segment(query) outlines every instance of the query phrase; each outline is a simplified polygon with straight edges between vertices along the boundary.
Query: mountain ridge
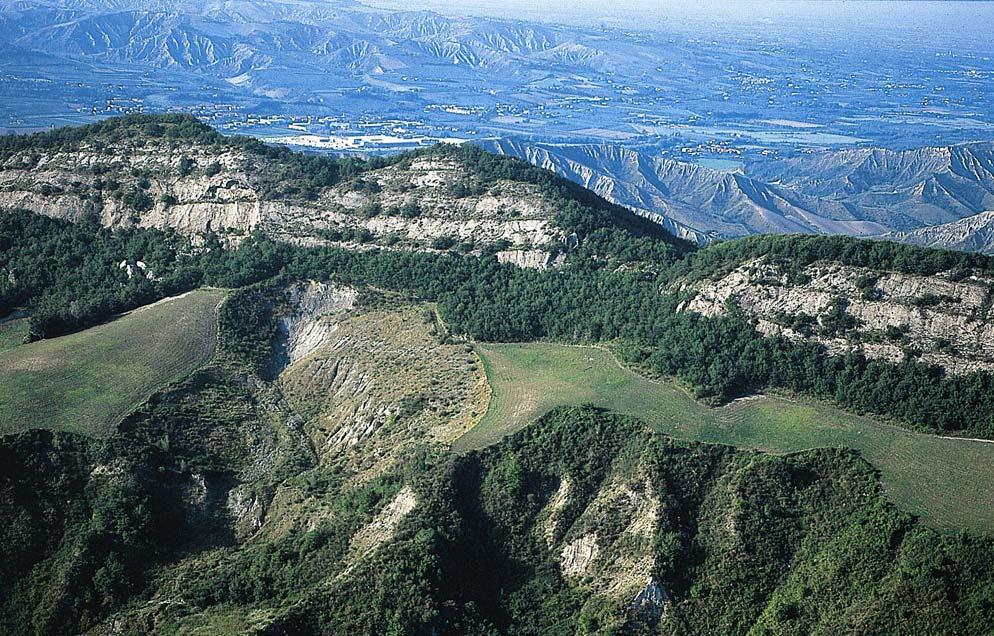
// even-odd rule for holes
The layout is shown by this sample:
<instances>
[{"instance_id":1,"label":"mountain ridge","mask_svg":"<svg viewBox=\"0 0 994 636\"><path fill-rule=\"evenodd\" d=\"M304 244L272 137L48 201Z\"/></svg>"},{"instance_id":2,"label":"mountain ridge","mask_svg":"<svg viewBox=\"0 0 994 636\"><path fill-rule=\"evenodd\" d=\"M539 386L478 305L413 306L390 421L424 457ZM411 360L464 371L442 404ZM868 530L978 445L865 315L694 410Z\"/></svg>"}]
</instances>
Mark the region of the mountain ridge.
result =
<instances>
[{"instance_id":1,"label":"mountain ridge","mask_svg":"<svg viewBox=\"0 0 994 636\"><path fill-rule=\"evenodd\" d=\"M580 246L595 228L654 236L682 250L681 242L654 224L571 183L512 158L500 158L473 147L436 146L384 159L361 160L308 156L246 138L225 137L191 117L166 115L115 118L96 125L26 137L8 137L0 155L0 206L25 209L76 222L92 215L109 228L153 227L174 230L191 236L211 231L225 233L233 245L258 230L297 244L316 245L342 244L393 249L438 250L458 249L468 252L500 252L505 260L543 267ZM584 231L566 221L575 209L578 205L592 222Z\"/></svg>"},{"instance_id":2,"label":"mountain ridge","mask_svg":"<svg viewBox=\"0 0 994 636\"><path fill-rule=\"evenodd\" d=\"M980 142L897 152L883 149L860 149L811 153L794 158L753 160L737 171L722 171L665 157L651 151L592 144L563 145L495 140L481 143L495 152L516 156L555 171L647 216L664 218L682 236L704 242L766 232L840 234L914 241L912 231L927 232L927 227L958 222L986 211L994 204L994 142ZM986 240L949 240L948 245L936 238L929 246L951 247L975 245L977 250L990 252L994 246Z\"/></svg>"}]
</instances>

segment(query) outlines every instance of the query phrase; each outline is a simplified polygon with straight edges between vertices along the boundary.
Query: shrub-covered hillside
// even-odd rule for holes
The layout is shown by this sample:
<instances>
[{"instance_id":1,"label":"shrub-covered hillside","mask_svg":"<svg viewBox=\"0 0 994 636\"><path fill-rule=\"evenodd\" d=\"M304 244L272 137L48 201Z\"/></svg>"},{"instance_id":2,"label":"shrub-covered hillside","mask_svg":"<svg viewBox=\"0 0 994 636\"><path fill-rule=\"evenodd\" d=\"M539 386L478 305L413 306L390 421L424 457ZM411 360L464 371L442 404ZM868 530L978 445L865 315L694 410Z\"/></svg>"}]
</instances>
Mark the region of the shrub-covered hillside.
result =
<instances>
[{"instance_id":1,"label":"shrub-covered hillside","mask_svg":"<svg viewBox=\"0 0 994 636\"><path fill-rule=\"evenodd\" d=\"M899 513L883 499L872 470L852 453L825 450L780 457L673 441L653 435L639 423L588 409L558 410L493 449L456 458L422 456L421 461L359 486L342 481L325 466L306 468L279 487L296 493L298 515L310 506L327 511L309 523L239 537L223 524L225 481L249 459L234 429L250 412L222 415L201 432L212 442L204 447L174 428L168 450L148 432L130 428L102 445L65 435L30 434L4 440L4 588L2 612L6 634L127 631L165 634L201 628L215 633L316 634L367 633L429 634L718 633L982 633L992 628L991 570L994 546L988 539L944 536ZM210 380L182 399L224 398ZM67 493L75 503L67 509L59 500Z\"/></svg>"},{"instance_id":2,"label":"shrub-covered hillside","mask_svg":"<svg viewBox=\"0 0 994 636\"><path fill-rule=\"evenodd\" d=\"M455 332L483 340L503 341L549 339L567 342L616 341L626 360L691 384L699 398L723 401L764 389L780 389L833 400L845 408L889 417L914 428L989 436L994 418L994 392L991 372L981 365L953 374L933 361L957 360L955 345L912 332L905 322L868 334L848 311L845 290L821 293L809 313L775 315L766 323L793 322L808 317L807 328L823 336L822 340L771 328L733 302L695 305L696 282L680 284L684 260L645 259L646 250L668 249L666 243L616 228L606 230L613 256L578 258L566 267L546 271L518 267L488 255L291 245L257 234L245 239L238 248L226 248L217 235L209 234L195 247L186 238L149 229L107 230L93 224L71 224L21 212L3 214L4 233L0 240L8 277L0 280L6 311L24 304L32 310L32 337L53 335L90 325L138 304L201 285L237 287L272 278L331 280L394 290L421 300L438 302L443 318ZM784 236L776 240L786 247L822 239L827 247L820 255L830 263L853 245L857 241ZM992 275L984 262L964 260L946 279L974 277L976 290ZM871 307L911 307L917 316L943 311L942 307L913 307L917 296L903 301L873 300ZM745 281L745 288L789 289L793 279L788 271L782 281ZM987 329L991 322L985 313L958 317L975 328ZM149 265L140 276L119 265L143 257ZM873 356L877 342L888 343L899 357ZM947 358L923 358L916 346L930 347ZM693 253L689 258L698 263L723 245ZM898 251L932 257L931 251L899 246ZM855 276L839 277L828 277L846 281L857 289ZM976 306L990 309L981 296Z\"/></svg>"}]
</instances>

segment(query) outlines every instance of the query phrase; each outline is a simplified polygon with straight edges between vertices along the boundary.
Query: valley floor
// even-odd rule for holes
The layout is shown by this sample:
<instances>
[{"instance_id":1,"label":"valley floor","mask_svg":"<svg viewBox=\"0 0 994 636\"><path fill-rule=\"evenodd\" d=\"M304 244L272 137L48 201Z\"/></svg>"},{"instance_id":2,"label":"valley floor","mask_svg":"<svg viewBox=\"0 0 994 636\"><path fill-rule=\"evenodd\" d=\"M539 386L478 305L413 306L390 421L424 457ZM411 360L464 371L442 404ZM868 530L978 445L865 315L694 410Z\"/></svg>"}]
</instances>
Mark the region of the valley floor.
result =
<instances>
[{"instance_id":1,"label":"valley floor","mask_svg":"<svg viewBox=\"0 0 994 636\"><path fill-rule=\"evenodd\" d=\"M994 530L994 491L980 486L994 479L994 446L984 441L942 437L910 431L842 411L824 403L760 396L739 400L719 408L710 408L697 402L672 382L650 380L622 367L609 351L595 347L576 347L543 343L489 344L478 346L494 395L485 418L455 443L456 450L464 451L486 447L557 406L585 403L641 419L660 432L687 440L723 444L775 453L788 453L823 447L856 449L878 469L888 497L903 510L920 516L931 525L944 530L966 529L989 534Z\"/></svg>"}]
</instances>

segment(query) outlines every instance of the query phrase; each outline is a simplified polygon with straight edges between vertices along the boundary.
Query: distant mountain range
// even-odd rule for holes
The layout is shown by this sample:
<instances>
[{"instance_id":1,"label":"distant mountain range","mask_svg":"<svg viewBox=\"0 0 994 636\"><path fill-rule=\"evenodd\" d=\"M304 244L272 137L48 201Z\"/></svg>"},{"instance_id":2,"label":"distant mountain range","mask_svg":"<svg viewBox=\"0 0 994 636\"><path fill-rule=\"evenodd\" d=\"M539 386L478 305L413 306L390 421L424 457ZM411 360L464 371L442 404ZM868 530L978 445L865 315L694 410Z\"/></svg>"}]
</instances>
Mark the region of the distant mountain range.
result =
<instances>
[{"instance_id":1,"label":"distant mountain range","mask_svg":"<svg viewBox=\"0 0 994 636\"><path fill-rule=\"evenodd\" d=\"M604 63L601 52L565 39L553 29L511 24L455 20L428 12L381 13L351 2L272 2L243 0L234 2L118 2L111 0L98 2L74 1L21 3L5 8L4 31L15 46L67 56L146 65L164 69L187 69L233 81L264 80L266 71L300 69L307 65L327 73L354 75L380 74L408 67L411 57L471 69L499 68L532 56L541 64L552 62L596 66Z\"/></svg>"},{"instance_id":2,"label":"distant mountain range","mask_svg":"<svg viewBox=\"0 0 994 636\"><path fill-rule=\"evenodd\" d=\"M894 151L876 148L813 152L786 159L760 159L748 162L742 170L724 171L669 159L654 151L608 145L560 145L498 140L483 144L495 152L520 157L578 182L613 201L660 221L678 235L701 242L760 233L818 233L884 237L931 246L984 251L994 250L989 210L994 209L994 142Z\"/></svg>"},{"instance_id":3,"label":"distant mountain range","mask_svg":"<svg viewBox=\"0 0 994 636\"><path fill-rule=\"evenodd\" d=\"M840 102L804 102L772 112L769 100L795 90L760 49L702 50L676 37L476 18L453 18L426 11L384 12L350 1L186 0L21 0L0 6L0 39L9 55L0 64L17 81L0 88L0 110L20 111L28 126L46 121L29 112L33 101L20 99L19 89L65 98L51 68L57 61L70 60L79 76L58 77L74 89L66 107L81 119L114 111L111 98L124 98L133 110L190 110L209 117L220 110L233 126L277 112L303 119L331 115L352 134L366 134L368 121L381 125L375 132L433 138L490 138L482 146L548 168L654 220L681 237L700 243L758 233L818 233L889 238L928 245L994 252L983 213L994 209L994 143L975 143L897 151L870 147L814 150L804 135L860 134L841 144L870 139L875 123L852 127L814 123L847 115ZM723 151L741 152L741 168L731 171L690 162L699 155L712 159L715 138ZM822 94L843 67L820 70L808 92ZM141 74L134 84L110 87L106 77ZM343 134L340 128L303 126L307 134ZM794 141L758 141L772 129L774 138ZM911 123L898 128L917 139ZM962 130L947 138L965 138Z\"/></svg>"},{"instance_id":4,"label":"distant mountain range","mask_svg":"<svg viewBox=\"0 0 994 636\"><path fill-rule=\"evenodd\" d=\"M914 230L886 234L882 238L929 247L933 247L990 253L994 253L994 211L987 211L956 221L934 226L928 226Z\"/></svg>"}]
</instances>

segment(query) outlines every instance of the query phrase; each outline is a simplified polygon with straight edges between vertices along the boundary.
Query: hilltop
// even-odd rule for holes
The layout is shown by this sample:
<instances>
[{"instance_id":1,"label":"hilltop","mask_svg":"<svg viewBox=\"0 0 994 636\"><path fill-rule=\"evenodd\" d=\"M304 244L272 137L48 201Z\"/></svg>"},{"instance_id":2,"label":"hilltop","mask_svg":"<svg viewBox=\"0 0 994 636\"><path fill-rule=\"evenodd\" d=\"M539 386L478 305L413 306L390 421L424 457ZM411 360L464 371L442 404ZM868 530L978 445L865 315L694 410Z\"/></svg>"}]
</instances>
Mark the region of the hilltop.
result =
<instances>
[{"instance_id":1,"label":"hilltop","mask_svg":"<svg viewBox=\"0 0 994 636\"><path fill-rule=\"evenodd\" d=\"M253 232L301 245L335 245L442 251L454 248L466 253L501 252L501 259L536 267L549 267L581 243L581 234L602 227L621 227L683 247L657 226L565 180L512 159L499 158L472 147L436 146L383 159L358 160L306 155L244 137L225 137L191 117L167 115L114 118L89 126L0 140L0 207L19 208L73 222L93 217L106 227L171 229L189 236L212 232L235 244ZM576 219L578 211L588 218Z\"/></svg>"}]
</instances>

